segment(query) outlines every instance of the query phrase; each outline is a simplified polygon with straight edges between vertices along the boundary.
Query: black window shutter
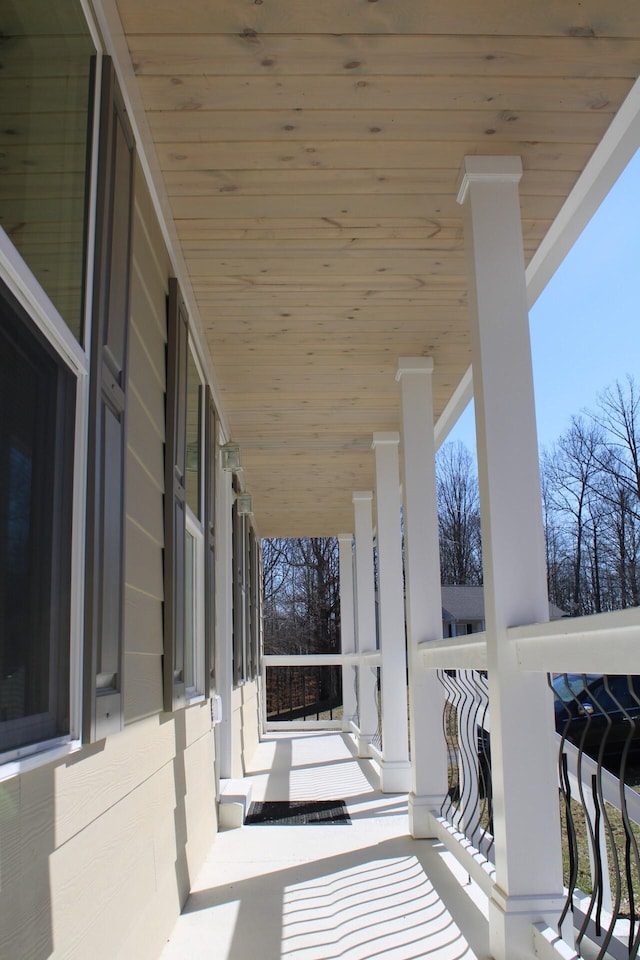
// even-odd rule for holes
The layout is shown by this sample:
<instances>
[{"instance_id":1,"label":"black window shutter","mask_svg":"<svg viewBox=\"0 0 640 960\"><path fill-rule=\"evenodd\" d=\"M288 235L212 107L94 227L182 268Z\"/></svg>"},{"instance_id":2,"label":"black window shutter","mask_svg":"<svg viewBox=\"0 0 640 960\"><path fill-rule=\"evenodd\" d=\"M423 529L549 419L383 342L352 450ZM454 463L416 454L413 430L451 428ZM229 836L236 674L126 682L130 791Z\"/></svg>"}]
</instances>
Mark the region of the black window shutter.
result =
<instances>
[{"instance_id":1,"label":"black window shutter","mask_svg":"<svg viewBox=\"0 0 640 960\"><path fill-rule=\"evenodd\" d=\"M164 707L168 712L184 706L185 698L184 665L185 620L186 493L185 485L186 471L187 373L188 351L188 316L175 278L169 278L167 357L165 475L164 632Z\"/></svg>"},{"instance_id":2,"label":"black window shutter","mask_svg":"<svg viewBox=\"0 0 640 960\"><path fill-rule=\"evenodd\" d=\"M127 357L134 162L135 154L134 141L111 61L104 57L102 71L92 328L91 334L90 411L87 492L85 638L85 690L83 714L83 740L95 741L123 727L122 679L124 614L126 432Z\"/></svg>"},{"instance_id":3,"label":"black window shutter","mask_svg":"<svg viewBox=\"0 0 640 960\"><path fill-rule=\"evenodd\" d=\"M207 386L205 394L205 466L204 470L205 494L204 517L205 557L205 696L209 696L215 686L215 491L217 455L216 440L217 423L215 406L210 388Z\"/></svg>"}]
</instances>

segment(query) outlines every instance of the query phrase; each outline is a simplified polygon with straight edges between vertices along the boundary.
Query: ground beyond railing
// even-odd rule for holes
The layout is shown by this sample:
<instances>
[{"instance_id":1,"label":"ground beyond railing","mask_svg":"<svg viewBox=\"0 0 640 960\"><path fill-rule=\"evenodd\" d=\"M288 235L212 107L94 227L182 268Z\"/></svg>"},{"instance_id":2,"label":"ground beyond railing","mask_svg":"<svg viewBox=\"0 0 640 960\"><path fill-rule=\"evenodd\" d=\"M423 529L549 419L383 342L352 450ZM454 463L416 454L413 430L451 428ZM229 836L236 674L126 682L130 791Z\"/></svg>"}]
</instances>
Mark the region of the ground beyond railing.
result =
<instances>
[{"instance_id":1,"label":"ground beyond railing","mask_svg":"<svg viewBox=\"0 0 640 960\"><path fill-rule=\"evenodd\" d=\"M638 956L640 945L638 906L640 895L640 858L637 851L640 832L640 796L624 782L634 770L628 763L630 744L640 723L631 707L626 707L629 729L627 750L622 752L619 779L603 766L604 746L595 761L583 750L589 737L581 732L576 746L567 737L568 727L557 735L559 751L558 785L564 812L565 852L567 899L563 916L573 916L578 951L588 940L597 945L593 956L632 960ZM486 637L480 634L467 638L421 645L424 667L437 670L447 693L443 732L447 739L449 763L449 791L441 812L441 838L490 896L493 882L492 792L490 774L490 716L486 667ZM515 644L519 668L555 675L589 670L590 674L610 674L621 665L640 674L640 626L638 609L510 629L507 642ZM633 683L629 683L629 702L640 702ZM621 694L609 689L614 699L621 705ZM587 727L590 721L588 708L581 722Z\"/></svg>"},{"instance_id":2,"label":"ground beyond railing","mask_svg":"<svg viewBox=\"0 0 640 960\"><path fill-rule=\"evenodd\" d=\"M342 679L342 655L265 655L262 660L263 682L263 723L266 730L308 728L341 729L343 712Z\"/></svg>"}]
</instances>

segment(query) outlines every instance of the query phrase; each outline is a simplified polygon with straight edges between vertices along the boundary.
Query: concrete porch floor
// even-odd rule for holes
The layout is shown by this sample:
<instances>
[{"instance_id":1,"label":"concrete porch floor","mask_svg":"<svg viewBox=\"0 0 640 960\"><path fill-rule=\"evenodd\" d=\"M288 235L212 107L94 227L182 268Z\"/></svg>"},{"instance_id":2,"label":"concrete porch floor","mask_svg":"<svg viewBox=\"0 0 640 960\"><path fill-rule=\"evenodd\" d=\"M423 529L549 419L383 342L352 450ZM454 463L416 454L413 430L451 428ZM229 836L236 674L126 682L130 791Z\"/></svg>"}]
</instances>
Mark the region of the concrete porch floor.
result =
<instances>
[{"instance_id":1,"label":"concrete porch floor","mask_svg":"<svg viewBox=\"0 0 640 960\"><path fill-rule=\"evenodd\" d=\"M408 835L406 795L384 795L378 791L378 771L372 762L355 758L353 740L345 734L318 733L270 734L259 745L250 770L253 800L345 799L352 825L250 826L220 831L160 960L348 960L419 960L484 960L489 956L485 898L439 842L429 840L413 841Z\"/></svg>"}]
</instances>

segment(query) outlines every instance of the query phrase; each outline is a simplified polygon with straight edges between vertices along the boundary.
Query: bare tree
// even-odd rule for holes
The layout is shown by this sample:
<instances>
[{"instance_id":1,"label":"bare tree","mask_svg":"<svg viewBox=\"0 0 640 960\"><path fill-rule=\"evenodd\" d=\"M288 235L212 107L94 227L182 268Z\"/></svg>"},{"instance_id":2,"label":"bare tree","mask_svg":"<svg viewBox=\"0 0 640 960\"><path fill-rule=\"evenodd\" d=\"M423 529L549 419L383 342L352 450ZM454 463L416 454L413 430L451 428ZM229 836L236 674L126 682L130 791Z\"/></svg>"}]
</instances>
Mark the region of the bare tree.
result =
<instances>
[{"instance_id":1,"label":"bare tree","mask_svg":"<svg viewBox=\"0 0 640 960\"><path fill-rule=\"evenodd\" d=\"M337 651L339 644L339 569L337 540L333 538L263 540L263 576L265 652L278 654L325 653Z\"/></svg>"},{"instance_id":2,"label":"bare tree","mask_svg":"<svg viewBox=\"0 0 640 960\"><path fill-rule=\"evenodd\" d=\"M640 519L640 394L632 376L627 374L625 384L618 381L611 387L607 388L599 398L599 409L590 416L601 428L607 438L606 455L601 465L629 494L629 507L634 513L637 519Z\"/></svg>"},{"instance_id":3,"label":"bare tree","mask_svg":"<svg viewBox=\"0 0 640 960\"><path fill-rule=\"evenodd\" d=\"M463 443L446 443L437 454L437 486L440 544L440 554L442 582L450 585L478 584L482 583L482 557L478 484L472 457Z\"/></svg>"},{"instance_id":4,"label":"bare tree","mask_svg":"<svg viewBox=\"0 0 640 960\"><path fill-rule=\"evenodd\" d=\"M573 417L568 431L559 440L551 453L543 455L542 470L544 475L548 507L568 533L572 545L570 562L572 573L571 589L562 605L575 615L590 612L590 604L586 592L585 564L588 559L588 543L598 534L593 525L597 512L593 504L601 477L602 443L602 434L597 424L585 421L583 417Z\"/></svg>"}]
</instances>

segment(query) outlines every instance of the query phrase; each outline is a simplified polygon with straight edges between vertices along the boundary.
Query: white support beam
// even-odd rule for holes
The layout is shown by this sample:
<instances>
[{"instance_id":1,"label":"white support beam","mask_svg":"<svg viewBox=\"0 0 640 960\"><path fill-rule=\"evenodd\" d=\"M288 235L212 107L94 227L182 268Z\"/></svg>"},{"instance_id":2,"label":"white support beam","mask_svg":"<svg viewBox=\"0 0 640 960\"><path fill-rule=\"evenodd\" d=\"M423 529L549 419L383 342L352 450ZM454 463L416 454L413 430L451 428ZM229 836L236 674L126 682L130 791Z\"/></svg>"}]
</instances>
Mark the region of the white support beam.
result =
<instances>
[{"instance_id":1,"label":"white support beam","mask_svg":"<svg viewBox=\"0 0 640 960\"><path fill-rule=\"evenodd\" d=\"M410 765L408 756L407 689L406 656L401 529L401 505L398 457L399 433L374 433L372 447L375 453L380 645L382 662L381 674L382 750L381 788L384 793L408 792L411 785Z\"/></svg>"},{"instance_id":2,"label":"white support beam","mask_svg":"<svg viewBox=\"0 0 640 960\"><path fill-rule=\"evenodd\" d=\"M615 116L526 269L525 275L528 307L532 307L640 146L640 79L638 79ZM436 424L436 443L439 448L473 397L473 385L472 368L469 366Z\"/></svg>"},{"instance_id":3,"label":"white support beam","mask_svg":"<svg viewBox=\"0 0 640 960\"><path fill-rule=\"evenodd\" d=\"M339 546L340 614L341 652L343 656L355 653L355 626L353 534L339 534L338 541ZM343 730L351 730L351 724L357 712L357 700L355 684L357 674L354 665L343 659L342 669Z\"/></svg>"},{"instance_id":4,"label":"white support beam","mask_svg":"<svg viewBox=\"0 0 640 960\"><path fill-rule=\"evenodd\" d=\"M358 654L376 653L375 591L374 586L372 505L373 495L371 491L353 492L355 535L356 642ZM359 722L358 753L359 757L370 757L369 747L377 731L378 726L377 703L377 671L375 666L366 666L361 662L358 672L358 710Z\"/></svg>"},{"instance_id":5,"label":"white support beam","mask_svg":"<svg viewBox=\"0 0 640 960\"><path fill-rule=\"evenodd\" d=\"M434 671L425 670L419 644L442 640L442 611L435 459L435 444L432 388L433 358L400 358L396 377L402 387L402 426L406 607L408 658L409 662L411 767L412 772L409 812L410 833L415 837L433 837L433 817L440 809L447 792L447 754L445 741L441 731L445 698L445 692Z\"/></svg>"},{"instance_id":6,"label":"white support beam","mask_svg":"<svg viewBox=\"0 0 640 960\"><path fill-rule=\"evenodd\" d=\"M508 627L548 620L545 559L525 276L518 187L523 168L519 157L466 157L458 200L465 206L465 245L468 257L471 337L482 529L488 670L490 700L496 882L490 903L490 945L495 960L522 960L531 956L531 923L557 923L563 902L559 812L551 695L544 676L520 672L507 632Z\"/></svg>"}]
</instances>

